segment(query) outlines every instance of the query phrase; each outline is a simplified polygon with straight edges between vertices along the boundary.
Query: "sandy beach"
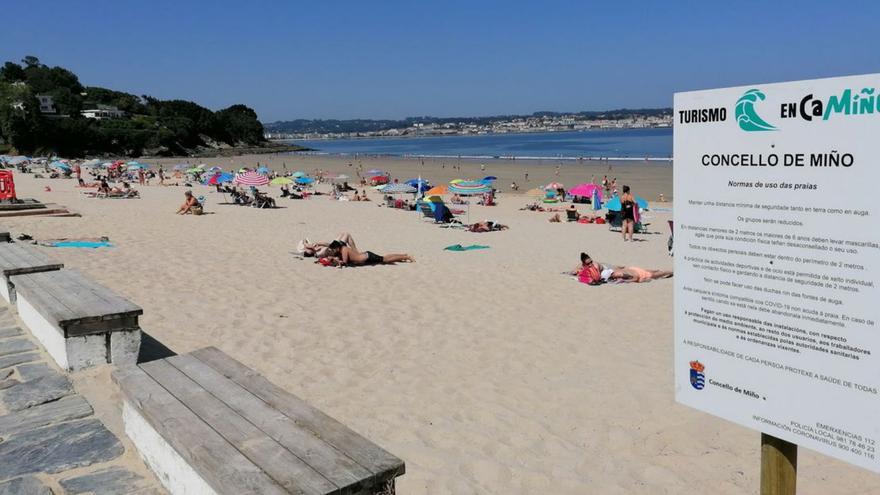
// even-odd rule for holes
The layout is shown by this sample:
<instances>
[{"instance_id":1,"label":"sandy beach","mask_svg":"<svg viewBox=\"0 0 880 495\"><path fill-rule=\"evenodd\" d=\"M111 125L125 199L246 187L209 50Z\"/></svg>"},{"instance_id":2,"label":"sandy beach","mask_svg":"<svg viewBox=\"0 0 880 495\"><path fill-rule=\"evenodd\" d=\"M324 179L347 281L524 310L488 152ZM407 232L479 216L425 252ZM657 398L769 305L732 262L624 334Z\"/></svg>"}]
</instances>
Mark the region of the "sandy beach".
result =
<instances>
[{"instance_id":1,"label":"sandy beach","mask_svg":"<svg viewBox=\"0 0 880 495\"><path fill-rule=\"evenodd\" d=\"M364 169L381 168L404 180L420 174L438 184L454 178L499 177L498 207L471 206L471 220L491 219L510 226L507 231L478 234L435 226L415 213L378 207L377 202L337 202L322 196L303 201L278 200L282 208L266 210L218 204L225 200L210 187L196 186L193 191L208 198L204 217L173 215L183 198L184 187L136 186L142 199L120 200L86 199L73 180L43 180L16 173L19 196L60 203L82 214L81 218L11 218L1 221L16 236L24 231L37 239L108 236L115 247L98 249L41 248L144 307L143 330L177 353L214 345L404 459L408 472L397 482L400 494L612 494L757 493L759 476L759 434L673 402L673 281L589 287L562 273L575 267L581 250L602 262L672 270L666 247L671 204L651 203L659 210L646 213L651 232L626 243L606 226L547 222L550 214L518 210L529 200L506 191L514 179L522 192L555 179L568 186L609 175L650 201L672 197L672 167L669 163L607 162L564 162L557 177L554 162L523 164L503 161L461 161L461 172L452 168L456 161L360 158ZM326 268L291 255L299 239L329 240L341 232L351 232L361 249L414 255L417 263L345 269ZM870 472L800 449L799 494L878 494L880 486ZM353 175L359 160L324 156L258 155L201 161L226 168L263 164L277 170L322 170ZM490 249L465 252L443 251L450 244L483 244ZM185 159L144 160L172 165Z\"/></svg>"}]
</instances>

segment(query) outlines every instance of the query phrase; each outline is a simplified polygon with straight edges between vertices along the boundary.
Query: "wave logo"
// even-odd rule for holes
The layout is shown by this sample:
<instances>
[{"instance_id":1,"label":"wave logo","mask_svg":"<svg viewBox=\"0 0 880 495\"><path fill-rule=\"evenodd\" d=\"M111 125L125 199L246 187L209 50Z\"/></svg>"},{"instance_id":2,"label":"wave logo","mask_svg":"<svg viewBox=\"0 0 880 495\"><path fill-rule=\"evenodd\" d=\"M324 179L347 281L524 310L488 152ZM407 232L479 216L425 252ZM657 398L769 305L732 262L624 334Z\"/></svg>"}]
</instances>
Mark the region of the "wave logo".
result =
<instances>
[{"instance_id":1,"label":"wave logo","mask_svg":"<svg viewBox=\"0 0 880 495\"><path fill-rule=\"evenodd\" d=\"M702 390L705 385L705 376L703 372L705 368L703 364L698 361L690 361L690 382L693 388L697 390Z\"/></svg>"},{"instance_id":2,"label":"wave logo","mask_svg":"<svg viewBox=\"0 0 880 495\"><path fill-rule=\"evenodd\" d=\"M769 131L778 129L764 120L758 115L754 105L758 102L762 101L766 98L765 94L757 89L750 89L743 94L737 101L735 109L735 116L739 125L742 130L751 132L758 131Z\"/></svg>"}]
</instances>

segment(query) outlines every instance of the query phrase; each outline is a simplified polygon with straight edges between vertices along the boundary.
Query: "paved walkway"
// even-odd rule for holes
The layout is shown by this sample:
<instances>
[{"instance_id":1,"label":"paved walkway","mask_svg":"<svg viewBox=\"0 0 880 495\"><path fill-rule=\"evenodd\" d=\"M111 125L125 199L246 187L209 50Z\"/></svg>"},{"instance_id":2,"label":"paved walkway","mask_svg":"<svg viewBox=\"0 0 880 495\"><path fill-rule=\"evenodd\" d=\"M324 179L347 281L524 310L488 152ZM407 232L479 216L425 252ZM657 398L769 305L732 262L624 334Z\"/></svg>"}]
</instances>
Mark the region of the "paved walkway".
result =
<instances>
[{"instance_id":1,"label":"paved walkway","mask_svg":"<svg viewBox=\"0 0 880 495\"><path fill-rule=\"evenodd\" d=\"M154 479L128 468L135 462L144 474L142 463L135 453L126 451L123 442L96 417L90 403L75 391L68 377L57 369L26 331L22 330L7 305L0 304L0 495L53 495L72 494L115 495L159 495L165 493Z\"/></svg>"}]
</instances>

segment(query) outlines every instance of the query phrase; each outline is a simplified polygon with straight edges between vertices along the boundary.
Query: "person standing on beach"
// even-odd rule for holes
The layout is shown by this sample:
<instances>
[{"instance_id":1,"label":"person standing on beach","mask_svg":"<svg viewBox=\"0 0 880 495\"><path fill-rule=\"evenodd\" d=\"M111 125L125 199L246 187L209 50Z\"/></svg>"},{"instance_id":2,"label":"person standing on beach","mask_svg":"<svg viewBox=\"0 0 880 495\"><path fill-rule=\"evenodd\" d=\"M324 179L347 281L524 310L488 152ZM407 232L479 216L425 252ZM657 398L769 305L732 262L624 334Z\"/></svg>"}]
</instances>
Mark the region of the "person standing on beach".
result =
<instances>
[{"instance_id":1,"label":"person standing on beach","mask_svg":"<svg viewBox=\"0 0 880 495\"><path fill-rule=\"evenodd\" d=\"M529 176L528 172L525 172L524 177L525 177L525 181L528 182L529 178Z\"/></svg>"},{"instance_id":2,"label":"person standing on beach","mask_svg":"<svg viewBox=\"0 0 880 495\"><path fill-rule=\"evenodd\" d=\"M160 185L164 185L165 177L164 170L162 166L160 165L158 170L158 174L160 182L159 183Z\"/></svg>"},{"instance_id":3,"label":"person standing on beach","mask_svg":"<svg viewBox=\"0 0 880 495\"><path fill-rule=\"evenodd\" d=\"M629 234L629 241L633 241L634 226L637 214L637 205L628 185L623 185L623 193L620 199L622 219L622 229L621 229L624 241L627 241L627 234Z\"/></svg>"}]
</instances>

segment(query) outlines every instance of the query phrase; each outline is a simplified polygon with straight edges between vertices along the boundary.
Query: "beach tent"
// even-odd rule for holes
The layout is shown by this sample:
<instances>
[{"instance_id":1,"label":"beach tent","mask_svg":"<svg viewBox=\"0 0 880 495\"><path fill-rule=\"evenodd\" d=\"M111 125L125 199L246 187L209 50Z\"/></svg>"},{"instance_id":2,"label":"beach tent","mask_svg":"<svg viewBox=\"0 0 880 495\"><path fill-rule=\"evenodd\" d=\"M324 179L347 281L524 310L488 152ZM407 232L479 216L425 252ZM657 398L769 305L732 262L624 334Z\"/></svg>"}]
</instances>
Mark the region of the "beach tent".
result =
<instances>
[{"instance_id":1,"label":"beach tent","mask_svg":"<svg viewBox=\"0 0 880 495\"><path fill-rule=\"evenodd\" d=\"M233 180L234 184L249 186L263 186L269 184L269 179L266 175L260 174L255 171L246 171L235 176Z\"/></svg>"}]
</instances>

